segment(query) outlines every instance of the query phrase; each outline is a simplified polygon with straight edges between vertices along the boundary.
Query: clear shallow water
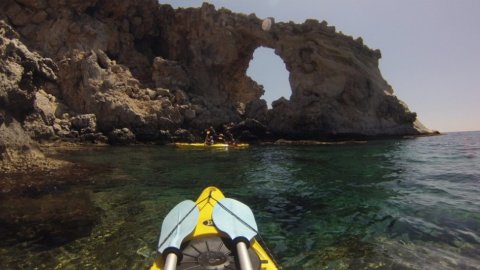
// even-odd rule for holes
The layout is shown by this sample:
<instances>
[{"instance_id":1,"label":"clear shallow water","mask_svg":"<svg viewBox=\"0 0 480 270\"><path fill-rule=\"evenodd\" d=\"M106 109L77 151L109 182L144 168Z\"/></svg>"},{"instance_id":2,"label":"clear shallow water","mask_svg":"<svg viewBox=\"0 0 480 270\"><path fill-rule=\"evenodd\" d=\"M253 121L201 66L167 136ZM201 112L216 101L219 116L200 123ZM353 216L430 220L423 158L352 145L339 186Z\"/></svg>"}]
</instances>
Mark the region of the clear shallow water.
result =
<instances>
[{"instance_id":1,"label":"clear shallow water","mask_svg":"<svg viewBox=\"0 0 480 270\"><path fill-rule=\"evenodd\" d=\"M377 141L361 144L306 146L256 146L245 149L227 151L206 149L190 150L156 146L146 147L116 147L64 154L65 158L106 167L82 182L57 191L21 199L22 208L35 207L53 217L54 222L31 222L26 225L34 228L24 238L25 230L18 231L0 246L0 269L23 269L36 267L44 269L145 269L153 261L161 222L169 209L182 200L196 198L204 187L211 185L219 186L226 195L247 203L254 211L262 236L285 269L479 269L480 261L480 132L466 132L414 139ZM76 221L75 212L90 219Z\"/></svg>"}]
</instances>

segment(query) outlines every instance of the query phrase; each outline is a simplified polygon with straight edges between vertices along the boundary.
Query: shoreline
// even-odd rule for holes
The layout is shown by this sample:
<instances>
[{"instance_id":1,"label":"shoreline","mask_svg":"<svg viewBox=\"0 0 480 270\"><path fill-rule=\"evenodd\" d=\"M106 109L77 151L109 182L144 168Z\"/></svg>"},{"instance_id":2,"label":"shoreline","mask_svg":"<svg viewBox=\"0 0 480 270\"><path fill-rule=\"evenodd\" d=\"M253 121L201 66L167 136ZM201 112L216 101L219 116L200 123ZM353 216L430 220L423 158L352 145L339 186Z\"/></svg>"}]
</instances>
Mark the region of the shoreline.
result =
<instances>
[{"instance_id":1,"label":"shoreline","mask_svg":"<svg viewBox=\"0 0 480 270\"><path fill-rule=\"evenodd\" d=\"M42 193L57 187L76 183L81 179L86 179L90 174L103 170L87 164L81 164L72 162L62 158L62 153L81 151L93 151L106 149L112 147L136 147L163 146L172 147L176 142L164 143L166 142L144 142L138 141L134 143L121 145L114 145L103 143L75 142L66 141L55 141L51 142L44 142L37 145L46 158L37 160L30 160L29 163L19 167L11 166L9 170L5 170L0 173L0 195L16 193ZM354 139L306 140L291 140L287 139L265 140L249 142L251 146L296 146L329 145L366 144L372 141L385 140L397 140L414 139L420 137L425 137L445 135L445 132L436 134L409 136L386 136Z\"/></svg>"},{"instance_id":2,"label":"shoreline","mask_svg":"<svg viewBox=\"0 0 480 270\"><path fill-rule=\"evenodd\" d=\"M428 134L406 135L390 135L368 136L342 136L336 137L332 136L319 139L291 139L287 138L265 139L260 139L248 141L242 141L239 143L246 143L253 146L262 145L318 145L341 144L350 144L367 143L372 141L385 140L395 140L412 139L424 137L429 137L446 135L447 133L434 132ZM203 141L173 140L168 142L163 140L161 141L134 141L130 143L120 144L114 144L99 142L77 141L60 140L56 141L39 142L40 149L46 154L56 149L62 151L73 151L91 148L122 147L127 146L171 146L177 143L203 143Z\"/></svg>"}]
</instances>

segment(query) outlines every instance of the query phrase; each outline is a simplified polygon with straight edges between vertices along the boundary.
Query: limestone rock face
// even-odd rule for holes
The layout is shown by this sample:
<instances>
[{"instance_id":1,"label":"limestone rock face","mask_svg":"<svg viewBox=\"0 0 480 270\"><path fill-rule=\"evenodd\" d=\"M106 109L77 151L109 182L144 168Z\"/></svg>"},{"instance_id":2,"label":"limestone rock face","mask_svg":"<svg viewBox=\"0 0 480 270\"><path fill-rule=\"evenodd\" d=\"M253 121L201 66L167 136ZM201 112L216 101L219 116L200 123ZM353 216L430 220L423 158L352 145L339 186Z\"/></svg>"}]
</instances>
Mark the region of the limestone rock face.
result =
<instances>
[{"instance_id":1,"label":"limestone rock face","mask_svg":"<svg viewBox=\"0 0 480 270\"><path fill-rule=\"evenodd\" d=\"M87 129L91 132L95 132L96 130L96 118L95 114L85 114L83 115L79 115L71 119L71 124L74 129L81 130L87 130Z\"/></svg>"},{"instance_id":2,"label":"limestone rock face","mask_svg":"<svg viewBox=\"0 0 480 270\"><path fill-rule=\"evenodd\" d=\"M180 107L172 102L173 96L162 97L153 90L145 87L133 76L128 68L109 59L104 52L100 51L81 52L74 49L66 60L62 63L59 75L63 98L66 104L76 112L84 114L95 114L99 131L107 133L117 128L127 127L135 133L138 138L155 139L158 135L159 130L166 127L173 128L180 126L184 120L180 112Z\"/></svg>"},{"instance_id":3,"label":"limestone rock face","mask_svg":"<svg viewBox=\"0 0 480 270\"><path fill-rule=\"evenodd\" d=\"M30 52L18 39L18 34L9 26L0 20L0 172L13 171L19 168L26 169L42 162L48 161L40 151L36 142L32 140L21 124L26 119L29 114L34 113L35 109L34 105L36 92L48 82L55 81L56 77L54 72L55 66L53 62L49 59L42 58L38 54Z\"/></svg>"},{"instance_id":4,"label":"limestone rock face","mask_svg":"<svg viewBox=\"0 0 480 270\"><path fill-rule=\"evenodd\" d=\"M57 78L55 73L56 67L52 60L46 58L42 58L39 54L31 52L23 43L18 40L19 36L14 30L3 21L0 21L0 107L9 111L15 118L23 120L26 114L32 112L35 98L35 94L37 90L44 86L46 82L54 82Z\"/></svg>"},{"instance_id":5,"label":"limestone rock face","mask_svg":"<svg viewBox=\"0 0 480 270\"><path fill-rule=\"evenodd\" d=\"M35 93L34 107L40 114L44 122L50 125L52 125L53 124L56 117L58 108L58 104L56 102L55 103L56 99L55 97L47 93L42 89Z\"/></svg>"},{"instance_id":6,"label":"limestone rock face","mask_svg":"<svg viewBox=\"0 0 480 270\"><path fill-rule=\"evenodd\" d=\"M43 155L39 150L35 143L25 131L17 120L11 117L5 116L5 112L0 111L0 115L2 115L3 122L0 126L0 170L1 172L13 170L16 168L28 167L34 159L44 159Z\"/></svg>"},{"instance_id":7,"label":"limestone rock face","mask_svg":"<svg viewBox=\"0 0 480 270\"><path fill-rule=\"evenodd\" d=\"M184 9L174 10L168 7L162 7L161 27L163 35L163 52L166 58L180 62L195 83L191 91L213 97L209 101L215 104L248 104L247 116L266 122L271 131L279 136L298 138L320 138L333 135L364 135L368 136L385 135L417 134L431 132L416 124L416 114L409 111L408 107L394 96L392 87L383 79L378 67L378 61L381 56L380 51L368 49L360 38L355 40L351 37L336 32L334 27L315 20L307 20L303 24L285 23L276 23L269 18L261 20L252 15L247 16L233 13L227 10L217 10L209 4L205 4L199 9ZM265 118L265 111L258 101L264 90L245 74L255 49L262 46L274 49L275 53L284 61L289 72L292 94L289 100L279 100Z\"/></svg>"},{"instance_id":8,"label":"limestone rock face","mask_svg":"<svg viewBox=\"0 0 480 270\"><path fill-rule=\"evenodd\" d=\"M307 139L341 136L413 135L431 132L418 122L415 114L393 95L393 89L382 77L378 67L381 52L367 48L362 41L336 32L334 27L315 20L308 20L301 24L276 22L273 18L260 19L253 15L236 14L226 9L217 10L211 4L204 4L201 8L175 9L152 0L130 1L126 0L5 0L0 3L0 104L6 115L14 117L36 139L69 138L101 138L106 133L131 142L131 133L119 132L125 128L134 135L135 140L160 140L170 133L173 138L192 138L188 134L211 126L218 127L226 123L251 123L241 125L242 133L249 133L261 140L261 136ZM288 71L292 92L291 98L277 100L270 110L261 98L264 88L247 76L246 71L256 47L270 47L284 61ZM79 128L72 122L82 115L94 115L95 128Z\"/></svg>"},{"instance_id":9,"label":"limestone rock face","mask_svg":"<svg viewBox=\"0 0 480 270\"><path fill-rule=\"evenodd\" d=\"M267 103L265 100L261 99L258 99L250 101L247 105L246 104L244 116L248 118L255 119L256 119L261 122L266 123L268 118L268 108Z\"/></svg>"},{"instance_id":10,"label":"limestone rock face","mask_svg":"<svg viewBox=\"0 0 480 270\"><path fill-rule=\"evenodd\" d=\"M133 143L135 140L135 136L128 128L124 128L122 129L116 129L110 132L109 137L109 142L112 144L126 144Z\"/></svg>"},{"instance_id":11,"label":"limestone rock face","mask_svg":"<svg viewBox=\"0 0 480 270\"><path fill-rule=\"evenodd\" d=\"M161 88L166 88L175 90L178 89L188 89L190 83L187 75L180 64L174 61L165 60L161 57L157 57L154 59L153 66L152 79L155 83L156 87Z\"/></svg>"}]
</instances>

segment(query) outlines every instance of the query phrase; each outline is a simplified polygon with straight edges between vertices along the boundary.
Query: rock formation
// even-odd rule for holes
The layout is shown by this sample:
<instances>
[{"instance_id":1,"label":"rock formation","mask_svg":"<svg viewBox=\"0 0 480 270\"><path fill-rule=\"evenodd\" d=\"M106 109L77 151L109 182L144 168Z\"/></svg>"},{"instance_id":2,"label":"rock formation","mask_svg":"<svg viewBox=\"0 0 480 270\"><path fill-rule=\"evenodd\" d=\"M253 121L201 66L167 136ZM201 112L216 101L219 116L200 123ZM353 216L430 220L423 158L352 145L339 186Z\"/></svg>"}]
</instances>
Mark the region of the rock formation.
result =
<instances>
[{"instance_id":1,"label":"rock formation","mask_svg":"<svg viewBox=\"0 0 480 270\"><path fill-rule=\"evenodd\" d=\"M416 114L408 110L407 106L393 95L393 89L382 77L378 67L378 61L381 56L380 51L372 50L365 46L360 38L356 40L350 37L336 32L334 27L315 20L307 20L302 25L291 23L274 23L270 18L263 21L252 15L247 16L233 13L227 10L216 11L213 6L205 4L199 9L186 9L174 10L166 6L162 7L162 19L160 25L162 36L160 52L165 58L177 61L188 73L191 81L190 92L209 97L210 107L230 105L236 108L248 108L247 112L240 112L239 117L259 119L276 135L297 138L320 138L332 135L340 136L344 135L363 136L417 134L430 132L417 124ZM276 54L284 61L289 72L292 92L290 100L280 99L273 103L273 110L268 110L265 103L260 104L259 100L264 90L245 74L255 49L262 46L274 49ZM206 117L212 121L214 117ZM236 120L233 116L230 120Z\"/></svg>"},{"instance_id":2,"label":"rock formation","mask_svg":"<svg viewBox=\"0 0 480 270\"><path fill-rule=\"evenodd\" d=\"M18 35L5 23L0 21L0 172L9 171L26 168L46 161L43 155L38 148L37 144L31 138L24 129L20 123L26 121L26 115L30 114L34 111L35 93L47 81L56 80L55 75L53 70L54 66L53 62L42 58L37 54L30 52L23 44L18 41Z\"/></svg>"},{"instance_id":3,"label":"rock formation","mask_svg":"<svg viewBox=\"0 0 480 270\"><path fill-rule=\"evenodd\" d=\"M174 9L167 5L160 5L154 0L129 1L125 0L5 0L0 3L0 100L1 120L2 128L26 133L24 143L30 145L29 136L36 141L62 138L80 141L127 143L137 140L168 140L172 138L197 139L200 131L209 126L218 126L231 122L239 124L238 131L249 133L244 127L253 127L258 132L253 137L312 139L353 136L414 135L432 132L419 124L415 113L409 111L406 105L394 96L392 88L382 77L377 64L381 56L380 51L369 49L362 41L336 32L334 27L310 19L301 24L276 22L271 18L262 20L253 15L236 14L226 9L216 10L211 4L205 4L200 8ZM264 92L263 88L245 74L255 49L262 46L274 49L276 54L283 59L289 72L292 94L289 100L279 98L269 110L265 101L260 99ZM11 145L4 134L0 141L2 154Z\"/></svg>"}]
</instances>

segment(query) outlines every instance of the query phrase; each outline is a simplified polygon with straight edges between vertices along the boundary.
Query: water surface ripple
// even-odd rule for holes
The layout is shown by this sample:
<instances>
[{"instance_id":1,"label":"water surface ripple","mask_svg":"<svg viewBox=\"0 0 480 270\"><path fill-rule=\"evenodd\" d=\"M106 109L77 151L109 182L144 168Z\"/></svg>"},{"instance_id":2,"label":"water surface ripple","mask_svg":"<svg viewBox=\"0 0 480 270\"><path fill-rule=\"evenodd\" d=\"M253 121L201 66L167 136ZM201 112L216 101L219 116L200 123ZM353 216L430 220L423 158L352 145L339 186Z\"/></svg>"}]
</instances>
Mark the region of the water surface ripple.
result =
<instances>
[{"instance_id":1,"label":"water surface ripple","mask_svg":"<svg viewBox=\"0 0 480 270\"><path fill-rule=\"evenodd\" d=\"M67 153L64 157L74 161L102 166L106 169L86 181L58 192L40 195L30 200L21 199L22 204L45 204L47 200L68 201L63 211L77 211L73 207L92 209L92 223L70 222L76 217L68 214L57 227L42 221L22 224L32 229L5 233L0 221L0 232L7 241L0 245L0 269L145 269L153 261L162 217L178 202L185 199L195 199L203 188L210 185L218 186L229 196L247 203L254 210L262 237L285 269L479 269L480 261L480 132L464 132L415 139L375 141L362 144L305 146L256 146L241 150L177 149L170 147L112 147L101 150ZM63 232L73 228L84 233L78 235ZM54 211L61 211L58 203Z\"/></svg>"}]
</instances>

